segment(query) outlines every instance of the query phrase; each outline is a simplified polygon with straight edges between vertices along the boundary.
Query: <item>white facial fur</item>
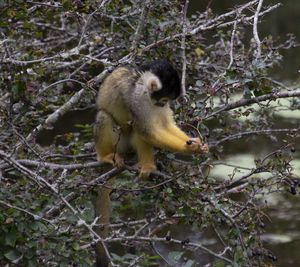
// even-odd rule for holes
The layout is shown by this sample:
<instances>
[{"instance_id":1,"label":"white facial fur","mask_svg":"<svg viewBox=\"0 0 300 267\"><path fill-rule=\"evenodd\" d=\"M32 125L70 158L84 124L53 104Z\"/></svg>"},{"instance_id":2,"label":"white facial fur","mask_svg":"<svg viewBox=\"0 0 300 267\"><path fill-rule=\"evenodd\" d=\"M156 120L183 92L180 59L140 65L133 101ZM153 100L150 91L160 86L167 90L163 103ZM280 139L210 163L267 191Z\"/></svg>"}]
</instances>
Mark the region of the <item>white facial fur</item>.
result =
<instances>
[{"instance_id":1,"label":"white facial fur","mask_svg":"<svg viewBox=\"0 0 300 267\"><path fill-rule=\"evenodd\" d=\"M148 72L143 73L141 77L141 78L146 86L150 93L160 90L162 87L161 81L159 79L156 75L152 73L147 71Z\"/></svg>"}]
</instances>

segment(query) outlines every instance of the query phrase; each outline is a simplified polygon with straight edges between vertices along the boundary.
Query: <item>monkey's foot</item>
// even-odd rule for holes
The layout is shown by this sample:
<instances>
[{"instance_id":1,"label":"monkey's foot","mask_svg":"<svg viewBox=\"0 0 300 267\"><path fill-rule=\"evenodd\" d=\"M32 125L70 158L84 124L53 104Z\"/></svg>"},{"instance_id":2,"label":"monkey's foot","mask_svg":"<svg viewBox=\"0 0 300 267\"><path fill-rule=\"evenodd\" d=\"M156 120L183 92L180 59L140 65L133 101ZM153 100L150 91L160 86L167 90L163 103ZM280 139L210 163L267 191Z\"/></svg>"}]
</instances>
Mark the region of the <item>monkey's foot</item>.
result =
<instances>
[{"instance_id":1,"label":"monkey's foot","mask_svg":"<svg viewBox=\"0 0 300 267\"><path fill-rule=\"evenodd\" d=\"M152 172L156 170L156 166L155 165L151 163L143 164L139 163L138 165L139 169L140 167L139 178L143 179L147 179L150 175Z\"/></svg>"},{"instance_id":2,"label":"monkey's foot","mask_svg":"<svg viewBox=\"0 0 300 267\"><path fill-rule=\"evenodd\" d=\"M120 168L124 166L124 159L121 157L116 153L111 153L109 154L108 154L100 158L100 161L109 163L118 168Z\"/></svg>"},{"instance_id":3,"label":"monkey's foot","mask_svg":"<svg viewBox=\"0 0 300 267\"><path fill-rule=\"evenodd\" d=\"M207 153L209 152L209 148L207 144L203 144L199 138L190 138L186 143L187 150L192 153Z\"/></svg>"}]
</instances>

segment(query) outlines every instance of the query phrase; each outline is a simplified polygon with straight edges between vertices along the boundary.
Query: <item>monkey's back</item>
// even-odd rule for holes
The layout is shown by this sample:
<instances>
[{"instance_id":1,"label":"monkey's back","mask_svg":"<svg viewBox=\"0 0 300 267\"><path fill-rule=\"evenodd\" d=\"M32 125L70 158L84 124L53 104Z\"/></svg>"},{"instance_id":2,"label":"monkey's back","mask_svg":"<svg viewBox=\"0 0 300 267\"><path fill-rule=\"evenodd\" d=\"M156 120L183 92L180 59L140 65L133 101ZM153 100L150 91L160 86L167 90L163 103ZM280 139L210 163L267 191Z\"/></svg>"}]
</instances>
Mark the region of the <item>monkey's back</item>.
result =
<instances>
[{"instance_id":1,"label":"monkey's back","mask_svg":"<svg viewBox=\"0 0 300 267\"><path fill-rule=\"evenodd\" d=\"M99 90L97 101L97 105L100 110L102 109L112 116L115 121L122 127L126 128L131 119L130 111L126 102L126 97L134 87L136 77L136 73L130 69L125 67L120 67L113 71L104 81L101 86Z\"/></svg>"}]
</instances>

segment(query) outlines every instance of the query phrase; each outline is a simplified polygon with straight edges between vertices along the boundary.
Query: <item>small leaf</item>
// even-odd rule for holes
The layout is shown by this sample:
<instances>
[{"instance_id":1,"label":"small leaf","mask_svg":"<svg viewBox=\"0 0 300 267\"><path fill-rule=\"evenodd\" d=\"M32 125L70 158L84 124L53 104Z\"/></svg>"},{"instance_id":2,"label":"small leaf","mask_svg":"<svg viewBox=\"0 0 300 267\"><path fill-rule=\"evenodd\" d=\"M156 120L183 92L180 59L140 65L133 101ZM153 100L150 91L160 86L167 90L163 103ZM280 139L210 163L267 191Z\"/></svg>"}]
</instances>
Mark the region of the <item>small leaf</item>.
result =
<instances>
[{"instance_id":1,"label":"small leaf","mask_svg":"<svg viewBox=\"0 0 300 267\"><path fill-rule=\"evenodd\" d=\"M121 257L114 253L111 253L112 258L117 261L122 261L122 257Z\"/></svg>"},{"instance_id":2,"label":"small leaf","mask_svg":"<svg viewBox=\"0 0 300 267\"><path fill-rule=\"evenodd\" d=\"M26 85L23 81L17 80L12 86L12 93L13 93L15 97L19 97L24 94L24 93L26 89Z\"/></svg>"},{"instance_id":3,"label":"small leaf","mask_svg":"<svg viewBox=\"0 0 300 267\"><path fill-rule=\"evenodd\" d=\"M247 88L246 88L243 93L243 94L244 99L251 99L252 97L252 92Z\"/></svg>"},{"instance_id":4,"label":"small leaf","mask_svg":"<svg viewBox=\"0 0 300 267\"><path fill-rule=\"evenodd\" d=\"M200 47L197 47L195 50L196 55L199 57L203 56L205 52L204 53L204 49L203 51Z\"/></svg>"},{"instance_id":5,"label":"small leaf","mask_svg":"<svg viewBox=\"0 0 300 267\"><path fill-rule=\"evenodd\" d=\"M12 247L14 247L16 243L17 237L16 233L15 231L12 231L8 232L5 236L5 241L6 245L8 245Z\"/></svg>"},{"instance_id":6,"label":"small leaf","mask_svg":"<svg viewBox=\"0 0 300 267\"><path fill-rule=\"evenodd\" d=\"M198 87L202 87L203 86L203 82L201 80L197 80L196 83L197 88Z\"/></svg>"},{"instance_id":7,"label":"small leaf","mask_svg":"<svg viewBox=\"0 0 300 267\"><path fill-rule=\"evenodd\" d=\"M224 262L220 261L216 261L213 265L213 267L225 267Z\"/></svg>"},{"instance_id":8,"label":"small leaf","mask_svg":"<svg viewBox=\"0 0 300 267\"><path fill-rule=\"evenodd\" d=\"M174 252L170 252L168 255L169 260L170 260L172 265L174 265L180 260L184 253L185 252L176 251L172 251Z\"/></svg>"},{"instance_id":9,"label":"small leaf","mask_svg":"<svg viewBox=\"0 0 300 267\"><path fill-rule=\"evenodd\" d=\"M15 261L21 257L22 255L19 251L15 250L12 250L8 251L8 252L4 254L4 257L13 262L14 261Z\"/></svg>"},{"instance_id":10,"label":"small leaf","mask_svg":"<svg viewBox=\"0 0 300 267\"><path fill-rule=\"evenodd\" d=\"M189 260L183 265L181 266L183 267L192 267L195 262L193 260Z\"/></svg>"}]
</instances>

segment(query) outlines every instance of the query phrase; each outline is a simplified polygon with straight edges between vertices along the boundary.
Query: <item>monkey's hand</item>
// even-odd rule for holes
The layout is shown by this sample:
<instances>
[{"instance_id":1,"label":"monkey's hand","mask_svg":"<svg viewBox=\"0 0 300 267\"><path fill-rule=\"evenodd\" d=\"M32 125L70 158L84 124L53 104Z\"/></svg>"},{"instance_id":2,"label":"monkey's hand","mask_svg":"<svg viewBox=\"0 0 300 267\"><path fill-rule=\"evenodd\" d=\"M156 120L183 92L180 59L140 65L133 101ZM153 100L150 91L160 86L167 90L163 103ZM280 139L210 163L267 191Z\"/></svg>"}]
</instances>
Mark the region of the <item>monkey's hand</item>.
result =
<instances>
[{"instance_id":1,"label":"monkey's hand","mask_svg":"<svg viewBox=\"0 0 300 267\"><path fill-rule=\"evenodd\" d=\"M116 153L110 153L103 157L101 157L100 161L109 163L113 165L115 167L120 168L124 166L124 159L121 157Z\"/></svg>"},{"instance_id":2,"label":"monkey's hand","mask_svg":"<svg viewBox=\"0 0 300 267\"><path fill-rule=\"evenodd\" d=\"M190 138L186 143L186 147L188 152L195 153L207 153L209 152L209 148L207 144L203 144L200 139L201 138Z\"/></svg>"}]
</instances>

